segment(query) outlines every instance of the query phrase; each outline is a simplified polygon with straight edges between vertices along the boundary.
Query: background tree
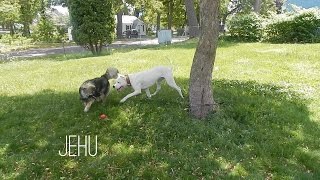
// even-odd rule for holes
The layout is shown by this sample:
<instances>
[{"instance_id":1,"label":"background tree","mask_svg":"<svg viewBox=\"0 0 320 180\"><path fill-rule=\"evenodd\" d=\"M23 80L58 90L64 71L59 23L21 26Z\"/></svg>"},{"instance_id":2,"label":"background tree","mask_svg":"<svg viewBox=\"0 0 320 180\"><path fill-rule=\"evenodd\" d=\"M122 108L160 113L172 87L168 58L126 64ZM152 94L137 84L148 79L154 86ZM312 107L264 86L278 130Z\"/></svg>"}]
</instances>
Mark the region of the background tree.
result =
<instances>
[{"instance_id":1,"label":"background tree","mask_svg":"<svg viewBox=\"0 0 320 180\"><path fill-rule=\"evenodd\" d=\"M234 15L239 13L244 14L249 14L253 11L261 15L266 16L270 15L270 12L275 12L280 13L281 11L281 7L283 3L284 0L221 0L220 11L221 24L225 26L227 19L230 15Z\"/></svg>"},{"instance_id":2,"label":"background tree","mask_svg":"<svg viewBox=\"0 0 320 180\"><path fill-rule=\"evenodd\" d=\"M166 0L162 3L164 4L166 8L166 12L167 16L166 15L167 21L167 29L172 29L173 21L172 22L173 18L174 6L175 5L174 0Z\"/></svg>"},{"instance_id":3,"label":"background tree","mask_svg":"<svg viewBox=\"0 0 320 180\"><path fill-rule=\"evenodd\" d=\"M156 24L156 37L158 32L161 28L162 20L161 22L164 13L165 13L163 9L165 9L165 7L162 0L150 0L143 2L140 2L145 0L137 0L137 2L133 5L136 6L141 6L142 3L143 3L145 7L144 9L145 9L143 13L143 19L146 23L151 24Z\"/></svg>"},{"instance_id":4,"label":"background tree","mask_svg":"<svg viewBox=\"0 0 320 180\"><path fill-rule=\"evenodd\" d=\"M5 24L8 28L9 26L11 36L13 36L15 32L14 31L14 23L18 22L19 18L19 9L20 7L16 0L0 0L0 23Z\"/></svg>"},{"instance_id":5,"label":"background tree","mask_svg":"<svg viewBox=\"0 0 320 180\"><path fill-rule=\"evenodd\" d=\"M278 15L279 14L282 13L282 7L285 1L286 0L275 0L276 11Z\"/></svg>"},{"instance_id":6,"label":"background tree","mask_svg":"<svg viewBox=\"0 0 320 180\"><path fill-rule=\"evenodd\" d=\"M40 0L19 0L20 8L20 20L23 25L23 35L28 37L29 35L30 37L30 26L32 23L32 22L36 16L39 11L40 6L41 2Z\"/></svg>"},{"instance_id":7,"label":"background tree","mask_svg":"<svg viewBox=\"0 0 320 180\"><path fill-rule=\"evenodd\" d=\"M180 20L184 18L180 16L185 12L181 13L181 7L179 2L183 1L181 0L127 0L126 2L130 4L135 8L135 12L139 12L141 16L139 17L148 24L154 24L158 25L159 29L156 30L160 30L160 24L162 24L168 28L175 26L176 22L177 22L181 24L185 23ZM175 19L180 19L178 20Z\"/></svg>"},{"instance_id":8,"label":"background tree","mask_svg":"<svg viewBox=\"0 0 320 180\"><path fill-rule=\"evenodd\" d=\"M188 22L189 28L189 35L192 39L192 37L197 37L199 34L199 26L196 14L194 0L185 0L185 4L186 8Z\"/></svg>"},{"instance_id":9,"label":"background tree","mask_svg":"<svg viewBox=\"0 0 320 180\"><path fill-rule=\"evenodd\" d=\"M269 15L271 11L272 12L276 12L276 4L275 0L259 0L261 1L259 14L264 15Z\"/></svg>"},{"instance_id":10,"label":"background tree","mask_svg":"<svg viewBox=\"0 0 320 180\"><path fill-rule=\"evenodd\" d=\"M122 0L116 0L114 1L113 2L113 8L116 13L117 17L117 18L116 35L118 39L121 39L122 37L122 17L124 14L125 6L126 6L124 1Z\"/></svg>"},{"instance_id":11,"label":"background tree","mask_svg":"<svg viewBox=\"0 0 320 180\"><path fill-rule=\"evenodd\" d=\"M161 20L166 27L168 29L172 29L173 27L178 28L182 28L183 25L184 27L186 20L186 11L184 5L184 1L182 0L161 0L161 1L163 5L161 11ZM164 13L167 16L163 16Z\"/></svg>"},{"instance_id":12,"label":"background tree","mask_svg":"<svg viewBox=\"0 0 320 180\"><path fill-rule=\"evenodd\" d=\"M45 16L41 16L40 20L37 25L33 30L32 37L35 41L39 41L51 43L52 42L56 42L57 32L56 28L53 23L49 18Z\"/></svg>"},{"instance_id":13,"label":"background tree","mask_svg":"<svg viewBox=\"0 0 320 180\"><path fill-rule=\"evenodd\" d=\"M190 113L197 118L205 118L209 113L213 111L215 107L215 103L213 98L212 89L212 75L218 41L219 29L219 10L220 0L200 0L200 36L197 48L194 57L191 70L190 77L189 93Z\"/></svg>"},{"instance_id":14,"label":"background tree","mask_svg":"<svg viewBox=\"0 0 320 180\"><path fill-rule=\"evenodd\" d=\"M254 4L253 8L254 6L254 12L257 12L255 13L260 14L262 4L262 0L255 0Z\"/></svg>"},{"instance_id":15,"label":"background tree","mask_svg":"<svg viewBox=\"0 0 320 180\"><path fill-rule=\"evenodd\" d=\"M161 29L161 25L163 26L162 27L179 29L180 28L184 28L187 22L187 18L185 5L184 0L126 0L126 3L131 5L135 10L133 11L138 12L139 12L140 16L141 19L147 24L149 24L156 25L156 29L157 31ZM198 7L198 3L196 2L199 0L195 0L197 1L194 3L196 8ZM197 9L196 10L196 15L195 15L197 18ZM135 15L137 14L139 13L135 13Z\"/></svg>"},{"instance_id":16,"label":"background tree","mask_svg":"<svg viewBox=\"0 0 320 180\"><path fill-rule=\"evenodd\" d=\"M32 36L33 40L38 41L47 42L51 43L52 42L56 42L57 40L57 34L58 36L57 30L52 20L47 12L47 6L48 8L47 1L43 0L40 0L40 4L39 11L40 19L36 26L32 29L33 31Z\"/></svg>"},{"instance_id":17,"label":"background tree","mask_svg":"<svg viewBox=\"0 0 320 180\"><path fill-rule=\"evenodd\" d=\"M266 15L270 12L274 12L276 11L275 0L240 0L237 2L241 4L241 12L245 13L249 13L253 11L257 13L257 14Z\"/></svg>"},{"instance_id":18,"label":"background tree","mask_svg":"<svg viewBox=\"0 0 320 180\"><path fill-rule=\"evenodd\" d=\"M90 49L93 54L100 54L104 43L111 43L113 39L114 29L114 15L112 9L112 0L85 0L87 1L79 0L69 0L68 5L71 17L71 23L73 27L72 34L74 40L77 44Z\"/></svg>"},{"instance_id":19,"label":"background tree","mask_svg":"<svg viewBox=\"0 0 320 180\"><path fill-rule=\"evenodd\" d=\"M228 16L237 12L240 11L242 6L240 2L236 0L221 0L220 5L220 21L222 25L220 31L224 31L224 29Z\"/></svg>"},{"instance_id":20,"label":"background tree","mask_svg":"<svg viewBox=\"0 0 320 180\"><path fill-rule=\"evenodd\" d=\"M157 0L152 0L155 2L149 4L148 8L149 7L145 13L145 20L147 20L147 22L151 22L149 23L155 22L156 25L156 35L158 38L158 33L161 29L161 20L162 10L164 7L163 3L162 2ZM149 19L146 17L150 17ZM154 20L155 18L155 21Z\"/></svg>"}]
</instances>

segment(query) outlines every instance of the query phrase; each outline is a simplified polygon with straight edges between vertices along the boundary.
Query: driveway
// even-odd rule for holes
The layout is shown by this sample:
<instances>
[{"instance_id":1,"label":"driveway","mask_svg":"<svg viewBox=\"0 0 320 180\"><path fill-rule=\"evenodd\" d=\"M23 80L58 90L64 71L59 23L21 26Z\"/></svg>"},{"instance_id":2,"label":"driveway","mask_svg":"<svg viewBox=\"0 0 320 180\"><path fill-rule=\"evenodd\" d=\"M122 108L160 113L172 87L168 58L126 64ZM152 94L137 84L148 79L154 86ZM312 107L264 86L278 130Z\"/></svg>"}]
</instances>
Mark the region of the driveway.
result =
<instances>
[{"instance_id":1,"label":"driveway","mask_svg":"<svg viewBox=\"0 0 320 180\"><path fill-rule=\"evenodd\" d=\"M66 46L65 48L61 47L55 48L47 48L31 49L20 51L14 51L4 54L0 54L0 61L3 60L11 60L17 58L24 58L37 57L55 54L74 53L87 51L87 50L79 46ZM107 47L115 49L120 48L137 47L141 47L149 45L157 45L158 43L158 39L149 39L141 38L143 39L136 38L138 39L133 39L117 41L116 41ZM177 38L173 38L172 40L172 44L173 43L181 42L187 40L187 37L181 37Z\"/></svg>"}]
</instances>

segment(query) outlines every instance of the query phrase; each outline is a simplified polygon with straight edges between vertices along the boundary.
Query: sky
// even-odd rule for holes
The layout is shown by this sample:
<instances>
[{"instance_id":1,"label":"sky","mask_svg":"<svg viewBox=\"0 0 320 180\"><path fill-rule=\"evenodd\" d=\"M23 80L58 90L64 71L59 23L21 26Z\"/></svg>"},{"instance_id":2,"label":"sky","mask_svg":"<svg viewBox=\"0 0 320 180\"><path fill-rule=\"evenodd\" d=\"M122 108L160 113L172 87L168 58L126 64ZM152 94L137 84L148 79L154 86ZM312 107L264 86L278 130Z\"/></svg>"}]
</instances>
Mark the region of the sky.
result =
<instances>
[{"instance_id":1,"label":"sky","mask_svg":"<svg viewBox=\"0 0 320 180\"><path fill-rule=\"evenodd\" d=\"M287 0L287 4L294 4L298 6L300 6L304 8L307 8L316 7L316 6L320 8L320 0Z\"/></svg>"}]
</instances>

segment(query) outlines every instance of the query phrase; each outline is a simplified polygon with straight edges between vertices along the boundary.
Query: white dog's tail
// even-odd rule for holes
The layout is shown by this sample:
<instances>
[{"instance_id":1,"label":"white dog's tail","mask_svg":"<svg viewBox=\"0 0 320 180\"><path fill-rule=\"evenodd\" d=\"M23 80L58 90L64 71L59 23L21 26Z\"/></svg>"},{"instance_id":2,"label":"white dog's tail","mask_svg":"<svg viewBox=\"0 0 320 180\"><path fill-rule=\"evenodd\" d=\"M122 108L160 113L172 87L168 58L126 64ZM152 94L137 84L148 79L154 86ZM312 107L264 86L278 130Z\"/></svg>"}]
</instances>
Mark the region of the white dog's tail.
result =
<instances>
[{"instance_id":1,"label":"white dog's tail","mask_svg":"<svg viewBox=\"0 0 320 180\"><path fill-rule=\"evenodd\" d=\"M171 66L168 66L172 72L174 70L173 67L174 67L173 62L173 61L166 56L164 57L169 61L170 65Z\"/></svg>"}]
</instances>

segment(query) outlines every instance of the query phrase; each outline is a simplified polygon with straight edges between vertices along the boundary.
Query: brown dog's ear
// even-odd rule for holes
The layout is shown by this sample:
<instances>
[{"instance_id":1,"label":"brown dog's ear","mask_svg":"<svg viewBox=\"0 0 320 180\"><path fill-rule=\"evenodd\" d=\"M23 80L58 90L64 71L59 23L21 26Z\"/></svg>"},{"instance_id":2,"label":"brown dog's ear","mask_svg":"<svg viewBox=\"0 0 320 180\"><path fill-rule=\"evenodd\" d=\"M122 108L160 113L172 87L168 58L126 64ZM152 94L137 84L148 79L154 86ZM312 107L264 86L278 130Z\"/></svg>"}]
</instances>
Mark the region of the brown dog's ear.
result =
<instances>
[{"instance_id":1,"label":"brown dog's ear","mask_svg":"<svg viewBox=\"0 0 320 180\"><path fill-rule=\"evenodd\" d=\"M111 67L107 69L106 73L105 73L109 80L110 79L116 79L118 77L118 73L119 73L118 69L113 67Z\"/></svg>"}]
</instances>

